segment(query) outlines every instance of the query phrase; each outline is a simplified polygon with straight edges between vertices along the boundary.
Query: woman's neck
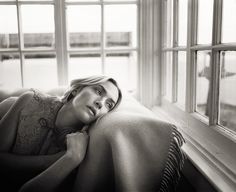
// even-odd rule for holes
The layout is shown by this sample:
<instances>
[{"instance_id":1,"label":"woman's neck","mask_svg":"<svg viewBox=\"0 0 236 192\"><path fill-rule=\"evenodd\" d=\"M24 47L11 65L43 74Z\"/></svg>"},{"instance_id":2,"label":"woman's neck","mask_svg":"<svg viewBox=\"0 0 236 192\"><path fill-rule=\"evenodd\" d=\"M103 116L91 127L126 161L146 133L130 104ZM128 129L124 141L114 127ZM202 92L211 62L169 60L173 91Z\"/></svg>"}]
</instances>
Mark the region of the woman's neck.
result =
<instances>
[{"instance_id":1,"label":"woman's neck","mask_svg":"<svg viewBox=\"0 0 236 192\"><path fill-rule=\"evenodd\" d=\"M72 127L74 127L78 129L78 130L83 129L81 128L85 125L83 123L78 121L78 119L77 119L72 111L71 104L71 102L64 104L58 112L57 115L56 119L55 124L57 128Z\"/></svg>"}]
</instances>

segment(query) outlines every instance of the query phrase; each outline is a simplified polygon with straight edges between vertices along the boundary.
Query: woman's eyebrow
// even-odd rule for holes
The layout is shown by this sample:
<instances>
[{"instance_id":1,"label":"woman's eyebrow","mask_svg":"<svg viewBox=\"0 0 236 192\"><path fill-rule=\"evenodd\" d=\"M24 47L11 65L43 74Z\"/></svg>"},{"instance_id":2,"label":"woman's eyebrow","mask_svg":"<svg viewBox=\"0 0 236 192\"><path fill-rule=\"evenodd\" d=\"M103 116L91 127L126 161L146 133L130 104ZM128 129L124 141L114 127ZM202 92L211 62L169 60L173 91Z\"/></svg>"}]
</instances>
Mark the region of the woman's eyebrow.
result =
<instances>
[{"instance_id":1,"label":"woman's eyebrow","mask_svg":"<svg viewBox=\"0 0 236 192\"><path fill-rule=\"evenodd\" d=\"M107 92L105 88L101 85L96 85L102 89L102 93L103 91L106 95L107 93Z\"/></svg>"}]
</instances>

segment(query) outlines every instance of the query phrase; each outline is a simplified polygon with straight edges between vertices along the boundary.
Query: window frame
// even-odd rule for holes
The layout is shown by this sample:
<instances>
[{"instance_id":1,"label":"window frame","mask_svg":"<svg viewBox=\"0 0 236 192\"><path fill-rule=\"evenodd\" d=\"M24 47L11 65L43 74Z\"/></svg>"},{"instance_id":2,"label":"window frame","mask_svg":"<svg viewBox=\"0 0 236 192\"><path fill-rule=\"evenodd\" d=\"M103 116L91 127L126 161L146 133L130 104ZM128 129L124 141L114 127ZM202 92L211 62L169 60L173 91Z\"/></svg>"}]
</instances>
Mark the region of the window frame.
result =
<instances>
[{"instance_id":1,"label":"window frame","mask_svg":"<svg viewBox=\"0 0 236 192\"><path fill-rule=\"evenodd\" d=\"M68 65L69 55L72 54L79 54L84 53L82 54L91 53L97 53L101 55L102 73L103 75L105 72L105 60L106 54L113 53L132 52L136 52L138 56L139 48L139 40L138 36L139 28L139 0L135 1L127 1L123 2L117 1L110 2L102 0L95 2L86 1L80 2L67 2L63 0L58 0L61 1L63 11L64 10L66 10L66 6L69 5L100 5L101 7L101 47L99 48L84 48L86 49L76 48L70 49L68 38L68 30L64 31L65 36L63 39L63 41L66 46L63 46L62 49L63 55L65 55L64 62L68 64L63 66L64 76L63 80L64 78L67 82L68 80ZM105 47L105 40L104 19L105 21L104 14L104 6L107 5L129 5L129 4L133 5L137 5L137 43L136 47L128 48L113 48ZM61 15L63 15L63 20L65 27L67 22L66 14L65 12ZM139 65L138 63L139 61L137 57L137 59L137 66Z\"/></svg>"},{"instance_id":2,"label":"window frame","mask_svg":"<svg viewBox=\"0 0 236 192\"><path fill-rule=\"evenodd\" d=\"M66 0L62 0L28 1L22 1L16 0L14 1L1 1L0 5L16 5L17 10L17 14L19 42L19 48L4 49L0 49L0 53L15 53L20 55L21 77L21 86L24 87L24 64L23 60L25 54L32 53L55 53L57 62L57 71L58 85L61 86L68 85L69 82L68 77L68 73L69 57L70 53L74 54L89 53L97 53L101 55L102 65L102 74L106 73L105 72L105 60L106 54L112 53L133 52L137 52L137 69L139 65L139 32L140 26L139 22L140 16L139 17L140 9L140 0L132 1L127 0L123 2L119 1L114 1L110 2L102 0L96 2L92 2L88 0L81 2L66 2ZM68 33L66 25L67 25L66 10L67 5L101 5L101 32L102 36L101 41L101 48L71 49L69 48ZM21 15L21 10L20 5L28 5L26 4L43 5L54 5L54 12L55 32L54 30L56 44L54 48L23 48L23 39ZM107 5L128 5L130 4L137 5L137 38L137 43L136 47L126 48L113 48L105 47L104 14L104 6Z\"/></svg>"},{"instance_id":3,"label":"window frame","mask_svg":"<svg viewBox=\"0 0 236 192\"><path fill-rule=\"evenodd\" d=\"M235 188L235 181L236 171L235 162L236 156L234 150L236 139L235 133L228 128L218 124L219 95L220 71L219 65L220 59L219 55L220 51L236 50L236 43L221 44L221 26L222 0L214 0L213 10L212 37L212 45L197 45L197 0L188 0L187 45L186 47L178 47L176 43L173 43L172 47L166 47L166 43L162 41L162 57L168 51L173 52L173 80L172 89L173 97L171 102L165 96L165 77L164 73L161 78L162 86L162 102L161 106L155 106L153 109L158 115L163 114L163 118L167 119L178 125L180 130L183 134L187 142L184 149L189 158L209 180L216 188L222 191L233 191ZM202 50L210 50L212 54L211 64L212 68L211 70L213 75L210 82L211 96L211 112L209 118L209 122L200 114L195 111L196 101L196 57L195 52ZM177 59L175 55L177 51L182 51L182 50L186 51L187 70L186 97L186 104L184 109L179 106L176 102L176 63ZM178 32L177 27L177 4L178 0L174 1L174 13L172 18L174 23L173 42L177 42ZM167 0L163 0L162 3L163 10L162 17L162 35L166 33L165 17L167 17L166 13L166 9ZM165 71L165 58L163 57L161 64L163 71ZM166 39L165 37L161 39Z\"/></svg>"}]
</instances>

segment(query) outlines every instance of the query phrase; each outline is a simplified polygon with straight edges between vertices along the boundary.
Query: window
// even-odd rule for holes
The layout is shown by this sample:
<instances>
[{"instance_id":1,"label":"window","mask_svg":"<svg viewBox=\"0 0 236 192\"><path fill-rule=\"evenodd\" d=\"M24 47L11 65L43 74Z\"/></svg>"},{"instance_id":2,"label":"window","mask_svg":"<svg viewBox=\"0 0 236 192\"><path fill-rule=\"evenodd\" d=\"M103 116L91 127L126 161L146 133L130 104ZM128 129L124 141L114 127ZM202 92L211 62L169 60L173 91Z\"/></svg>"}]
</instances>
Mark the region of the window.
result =
<instances>
[{"instance_id":1,"label":"window","mask_svg":"<svg viewBox=\"0 0 236 192\"><path fill-rule=\"evenodd\" d=\"M195 104L192 110L202 115L208 120L210 125L218 125L223 126L236 133L236 124L233 117L236 113L236 93L233 88L233 85L236 84L236 52L235 25L232 24L236 18L235 14L231 15L229 14L236 5L236 2L232 0L228 1L224 0L222 2L217 0L215 1L221 8L214 10L214 0L205 1L201 0L196 1L192 1L192 6L195 12L190 19L192 27L188 34L192 39L187 39L188 0L165 0L166 12L165 29L167 30L163 51L165 56L164 63L166 71L165 80L165 94L169 101L176 103L184 110L187 110L187 105ZM192 103L187 103L186 96L191 89L194 86ZM188 73L189 73L192 85L186 83ZM217 13L222 16L213 18L213 12ZM171 89L173 93L173 100L170 99ZM171 54L173 54L173 60L169 59ZM169 31L173 28L175 32L171 33ZM170 39L173 39L173 44L169 43ZM187 68L187 61L190 61L189 66ZM173 71L172 77L169 77L171 72ZM211 71L215 71L214 75L211 74ZM214 27L221 30L213 30ZM187 40L189 40L189 46L187 46ZM170 79L174 80L170 84ZM215 103L219 106L214 107ZM173 65L173 69L169 68ZM190 89L187 90L187 85ZM188 54L190 59L187 57Z\"/></svg>"},{"instance_id":2,"label":"window","mask_svg":"<svg viewBox=\"0 0 236 192\"><path fill-rule=\"evenodd\" d=\"M163 50L165 53L165 62L164 62L166 74L165 77L165 83L164 87L166 88L166 98L170 101L177 102L178 105L183 108L185 107L186 77L186 61L187 57L186 53L187 39L187 9L188 1L186 0L173 1L173 0L166 1L166 25L165 25L166 35L164 43ZM174 33L175 30L178 33Z\"/></svg>"},{"instance_id":3,"label":"window","mask_svg":"<svg viewBox=\"0 0 236 192\"><path fill-rule=\"evenodd\" d=\"M129 1L125 0L120 1L102 0L39 0L35 1L23 0L13 1L0 1L0 26L5 26L0 28L0 87L4 88L9 87L29 87L48 88L60 85L66 85L71 79L93 75L104 74L116 78L121 87L125 90L131 92L136 91L137 85L138 41L138 0ZM11 76L7 75L11 72Z\"/></svg>"},{"instance_id":4,"label":"window","mask_svg":"<svg viewBox=\"0 0 236 192\"><path fill-rule=\"evenodd\" d=\"M26 87L31 87L31 86L43 88L50 86L54 87L58 85L56 54L55 33L54 8L54 1L36 1L32 3L32 1L27 2L22 0L16 1L1 1L0 4L0 71L0 88L19 87L23 86Z\"/></svg>"},{"instance_id":5,"label":"window","mask_svg":"<svg viewBox=\"0 0 236 192\"><path fill-rule=\"evenodd\" d=\"M236 27L235 23L236 17L236 0L163 0L162 3L163 10L162 14L163 18L162 47L162 66L164 70L164 74L162 77L162 84L164 88L161 108L177 122L181 125L181 128L187 139L190 146L192 146L190 154L194 151L205 161L211 162L212 167L217 167L211 173L214 175L217 171L218 176L223 182L217 184L215 178L210 175L209 179L217 186L220 191L228 191L233 186L235 186L234 179L236 171L234 164L236 156L234 155L236 136L236 91L235 87L236 83ZM204 163L196 162L198 167L208 176L210 172L204 170ZM216 170L223 170L222 172ZM195 158L194 156L189 158Z\"/></svg>"},{"instance_id":6,"label":"window","mask_svg":"<svg viewBox=\"0 0 236 192\"><path fill-rule=\"evenodd\" d=\"M218 122L219 124L229 128L233 131L236 132L236 123L235 119L236 113L236 102L235 93L236 73L236 68L235 64L236 58L236 51L221 51L220 54L220 83L219 87L220 91L219 102L219 115Z\"/></svg>"},{"instance_id":7,"label":"window","mask_svg":"<svg viewBox=\"0 0 236 192\"><path fill-rule=\"evenodd\" d=\"M68 80L81 76L101 74L108 75L117 79L122 88L128 91L132 92L136 90L137 72L137 52L138 48L137 35L137 1L129 1L129 3L125 3L125 1L120 2L104 1L95 1L94 3L82 1L66 1L66 11L68 31L68 46L67 53L69 53L68 66Z\"/></svg>"},{"instance_id":8,"label":"window","mask_svg":"<svg viewBox=\"0 0 236 192\"><path fill-rule=\"evenodd\" d=\"M202 115L204 115L208 120L209 114L209 106L210 92L209 86L210 88L211 70L211 66L210 68L211 62L210 64L211 53L209 50L205 50L203 51L197 51L196 56L196 111Z\"/></svg>"}]
</instances>

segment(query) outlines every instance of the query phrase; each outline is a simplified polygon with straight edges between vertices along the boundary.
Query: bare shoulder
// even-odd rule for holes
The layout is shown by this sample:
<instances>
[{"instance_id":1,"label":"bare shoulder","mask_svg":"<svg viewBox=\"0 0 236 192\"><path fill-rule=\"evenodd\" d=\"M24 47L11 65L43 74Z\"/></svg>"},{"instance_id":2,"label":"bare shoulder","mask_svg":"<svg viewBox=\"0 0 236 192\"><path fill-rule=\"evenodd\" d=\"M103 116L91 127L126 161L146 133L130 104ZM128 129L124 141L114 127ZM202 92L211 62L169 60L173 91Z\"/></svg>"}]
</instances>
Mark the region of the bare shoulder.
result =
<instances>
[{"instance_id":1,"label":"bare shoulder","mask_svg":"<svg viewBox=\"0 0 236 192\"><path fill-rule=\"evenodd\" d=\"M34 97L35 93L33 90L28 90L30 91L27 91L23 93L19 96L15 102L15 105L19 106L23 106L27 103Z\"/></svg>"},{"instance_id":2,"label":"bare shoulder","mask_svg":"<svg viewBox=\"0 0 236 192\"><path fill-rule=\"evenodd\" d=\"M25 92L19 96L17 97L11 97L7 98L1 102L0 103L0 119L12 108L20 108L22 107L33 97L34 93L33 91L27 91Z\"/></svg>"},{"instance_id":3,"label":"bare shoulder","mask_svg":"<svg viewBox=\"0 0 236 192\"><path fill-rule=\"evenodd\" d=\"M10 106L15 103L15 101L19 98L17 97L11 97L7 98L1 102L0 103L1 108L3 106Z\"/></svg>"},{"instance_id":4,"label":"bare shoulder","mask_svg":"<svg viewBox=\"0 0 236 192\"><path fill-rule=\"evenodd\" d=\"M11 107L16 101L18 98L19 97L10 97L6 99L1 102L0 103L0 119L6 114Z\"/></svg>"}]
</instances>

